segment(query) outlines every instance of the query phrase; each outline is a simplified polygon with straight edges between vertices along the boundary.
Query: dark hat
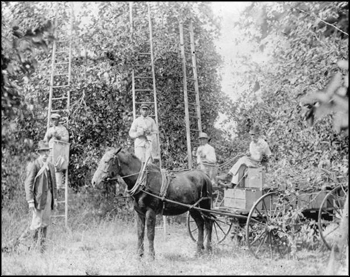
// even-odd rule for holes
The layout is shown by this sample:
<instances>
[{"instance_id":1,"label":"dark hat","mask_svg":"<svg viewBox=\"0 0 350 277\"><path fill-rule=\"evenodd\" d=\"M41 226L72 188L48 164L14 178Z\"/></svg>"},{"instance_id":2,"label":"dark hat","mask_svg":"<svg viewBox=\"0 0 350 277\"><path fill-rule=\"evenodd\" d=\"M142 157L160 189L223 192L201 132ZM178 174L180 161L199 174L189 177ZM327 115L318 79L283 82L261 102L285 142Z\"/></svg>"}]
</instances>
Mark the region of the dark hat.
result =
<instances>
[{"instance_id":1,"label":"dark hat","mask_svg":"<svg viewBox=\"0 0 350 277\"><path fill-rule=\"evenodd\" d=\"M148 104L141 104L141 107L139 108L144 109L149 109L150 108Z\"/></svg>"},{"instance_id":2,"label":"dark hat","mask_svg":"<svg viewBox=\"0 0 350 277\"><path fill-rule=\"evenodd\" d=\"M200 132L199 137L199 139L204 138L209 139L208 135L204 132Z\"/></svg>"},{"instance_id":3,"label":"dark hat","mask_svg":"<svg viewBox=\"0 0 350 277\"><path fill-rule=\"evenodd\" d=\"M258 126L254 126L250 131L249 134L259 134L260 132L259 127Z\"/></svg>"},{"instance_id":4,"label":"dark hat","mask_svg":"<svg viewBox=\"0 0 350 277\"><path fill-rule=\"evenodd\" d=\"M40 142L39 140L37 151L50 150L50 149L49 145L46 141L42 140Z\"/></svg>"},{"instance_id":5,"label":"dark hat","mask_svg":"<svg viewBox=\"0 0 350 277\"><path fill-rule=\"evenodd\" d=\"M59 119L60 117L60 115L56 113L52 113L54 114L51 114L50 118L53 119Z\"/></svg>"}]
</instances>

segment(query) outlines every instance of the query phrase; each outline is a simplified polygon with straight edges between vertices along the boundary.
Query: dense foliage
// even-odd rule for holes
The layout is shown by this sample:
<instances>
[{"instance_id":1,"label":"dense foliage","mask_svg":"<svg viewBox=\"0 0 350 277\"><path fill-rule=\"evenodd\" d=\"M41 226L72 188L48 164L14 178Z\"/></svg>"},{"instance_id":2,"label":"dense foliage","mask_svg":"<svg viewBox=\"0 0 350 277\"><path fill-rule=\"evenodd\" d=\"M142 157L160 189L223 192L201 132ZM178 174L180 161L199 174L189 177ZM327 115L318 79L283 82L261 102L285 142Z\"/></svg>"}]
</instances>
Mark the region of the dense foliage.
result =
<instances>
[{"instance_id":1,"label":"dense foliage","mask_svg":"<svg viewBox=\"0 0 350 277\"><path fill-rule=\"evenodd\" d=\"M338 60L348 60L348 7L346 2L312 2L254 3L248 7L234 28L238 35L236 41L237 45L248 45L253 49L251 55L242 55L235 61L237 70L232 73L236 84L233 90L242 92L240 98L233 103L228 96L221 91L218 70L223 60L215 51L214 42L220 32L218 20L213 15L208 2L156 2L151 4L161 146L163 166L170 170L186 166L186 145L181 58L179 48L179 21L192 19L195 31L203 129L211 136L220 163L247 149L249 141L247 132L253 124L259 124L274 154L270 165L271 183L292 186L296 183L319 188L326 181L332 183L345 176L348 168L348 134L340 131L347 128L346 122L339 122L339 116L332 118L336 105L326 110L328 114L318 120L312 129L305 123L302 99L307 93L314 95L325 88L336 72L340 72ZM137 60L135 53L146 49L148 43L145 6L141 3L134 3L133 22L133 36L130 35L129 2L84 2L75 10L71 97L71 108L69 128L71 146L69 171L70 185L76 189L89 183L93 172L106 147L119 144L132 150L132 141L127 137L132 120L131 72L141 61ZM66 28L69 21L69 4L62 2L9 2L2 6L2 198L11 199L18 183L14 180L23 180L24 166L37 141L45 136L51 59L54 10L58 11L59 27ZM237 137L232 140L226 130L216 130L212 125L220 112L226 114L229 121L235 121ZM311 119L320 115L313 103L308 103L307 117ZM269 57L264 63L256 59L257 53ZM321 167L335 174L335 179L326 176ZM336 83L347 88L346 78ZM347 102L348 96L347 91L340 96Z\"/></svg>"}]
</instances>

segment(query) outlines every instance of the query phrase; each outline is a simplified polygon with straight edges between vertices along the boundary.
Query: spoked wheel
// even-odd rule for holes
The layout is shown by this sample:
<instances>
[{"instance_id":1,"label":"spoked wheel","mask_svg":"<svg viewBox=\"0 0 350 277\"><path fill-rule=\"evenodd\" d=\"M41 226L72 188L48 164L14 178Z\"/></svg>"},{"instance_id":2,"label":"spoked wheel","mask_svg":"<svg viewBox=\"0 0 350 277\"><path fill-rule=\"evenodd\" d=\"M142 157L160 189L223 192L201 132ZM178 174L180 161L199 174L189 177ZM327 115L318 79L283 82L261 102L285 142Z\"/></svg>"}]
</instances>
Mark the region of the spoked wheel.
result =
<instances>
[{"instance_id":1,"label":"spoked wheel","mask_svg":"<svg viewBox=\"0 0 350 277\"><path fill-rule=\"evenodd\" d=\"M280 195L275 192L271 192L264 195L257 200L251 209L248 216L246 227L246 238L248 247L255 257L258 258L265 256L269 254L271 258L284 255L290 252L291 248L289 242L289 237L294 231L294 224L291 211L294 207L290 198Z\"/></svg>"},{"instance_id":2,"label":"spoked wheel","mask_svg":"<svg viewBox=\"0 0 350 277\"><path fill-rule=\"evenodd\" d=\"M225 239L230 232L232 226L232 222L226 217L218 215L212 215L213 219L212 239L212 243L213 245L218 244L225 240ZM187 213L187 225L189 234L191 238L194 242L197 242L198 234L198 229L196 224L194 220L190 215L191 214Z\"/></svg>"},{"instance_id":3,"label":"spoked wheel","mask_svg":"<svg viewBox=\"0 0 350 277\"><path fill-rule=\"evenodd\" d=\"M318 225L321 239L328 249L331 250L336 238L339 234L339 227L343 212L344 205L348 191L348 187L342 185L335 188L329 192L323 200L319 212Z\"/></svg>"}]
</instances>

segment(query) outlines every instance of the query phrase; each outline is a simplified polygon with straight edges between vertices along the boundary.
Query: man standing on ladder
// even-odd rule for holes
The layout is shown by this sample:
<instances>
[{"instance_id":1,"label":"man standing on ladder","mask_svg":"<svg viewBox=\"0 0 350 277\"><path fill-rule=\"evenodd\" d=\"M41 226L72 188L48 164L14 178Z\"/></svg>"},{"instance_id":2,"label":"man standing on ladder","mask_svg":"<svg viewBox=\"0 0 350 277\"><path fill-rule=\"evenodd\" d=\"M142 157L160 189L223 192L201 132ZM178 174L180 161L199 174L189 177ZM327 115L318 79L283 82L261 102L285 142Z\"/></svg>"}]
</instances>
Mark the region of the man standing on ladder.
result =
<instances>
[{"instance_id":1,"label":"man standing on ladder","mask_svg":"<svg viewBox=\"0 0 350 277\"><path fill-rule=\"evenodd\" d=\"M51 114L51 121L53 126L48 129L43 140L49 142L50 152L49 161L53 164L55 165L56 173L55 173L58 192L62 188L64 183L63 180L63 171L61 171L60 166L60 165L56 163L60 161L53 161L53 148L54 140L57 140L67 142L69 141L69 135L67 130L63 125L59 124L60 115L56 113L52 113L54 114Z\"/></svg>"},{"instance_id":2,"label":"man standing on ladder","mask_svg":"<svg viewBox=\"0 0 350 277\"><path fill-rule=\"evenodd\" d=\"M149 158L152 163L156 157L155 154L158 148L156 143L156 135L158 131L155 121L150 117L148 116L149 112L149 106L146 104L142 104L140 110L141 116L134 120L129 131L129 135L134 141L134 148L135 154L143 163L147 162Z\"/></svg>"}]
</instances>

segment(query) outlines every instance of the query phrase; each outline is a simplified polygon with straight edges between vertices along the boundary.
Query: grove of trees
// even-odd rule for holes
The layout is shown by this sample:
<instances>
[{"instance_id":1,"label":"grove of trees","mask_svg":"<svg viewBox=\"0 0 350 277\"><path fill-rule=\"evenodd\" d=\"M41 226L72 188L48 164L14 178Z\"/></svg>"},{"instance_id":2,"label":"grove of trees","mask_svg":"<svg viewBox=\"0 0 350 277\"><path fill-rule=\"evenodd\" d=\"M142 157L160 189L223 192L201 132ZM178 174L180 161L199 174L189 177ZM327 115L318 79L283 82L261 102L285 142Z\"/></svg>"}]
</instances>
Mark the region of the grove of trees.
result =
<instances>
[{"instance_id":1,"label":"grove of trees","mask_svg":"<svg viewBox=\"0 0 350 277\"><path fill-rule=\"evenodd\" d=\"M179 47L179 21L191 19L195 28L196 49L203 130L211 136L220 163L247 149L249 142L247 132L253 124L259 124L274 154L270 164L270 184L292 188L296 185L319 189L326 183L330 185L348 178L348 105L340 103L348 103L348 74L342 61L348 60L348 2L254 2L248 6L232 28L236 34L236 45L252 45L255 52L264 54L270 59L264 63L255 61L250 55L241 55L234 61L236 68L232 74L235 84L232 90L244 87L242 94L235 102L221 88L219 70L224 58L217 53L214 42L220 36L220 18L215 17L208 2L155 2L151 4L161 146L163 166L168 169L186 168L186 145L181 57ZM100 158L106 147L118 144L132 151L132 141L127 137L132 120L131 70L138 64L134 51L141 50L148 36L142 30L147 18L140 5L135 1L134 24L134 36L130 37L129 2L82 2L75 10L74 24L70 121L69 126L71 148L70 152L69 185L76 190L88 184ZM2 51L1 55L2 131L2 206L15 197L18 186L22 186L25 164L32 158L36 143L44 137L46 128L54 18L56 9L62 26L70 20L69 4L65 2L2 2ZM228 136L226 131L213 128L220 111L227 116L227 121L236 122L235 139ZM321 96L332 90L326 102Z\"/></svg>"}]
</instances>

